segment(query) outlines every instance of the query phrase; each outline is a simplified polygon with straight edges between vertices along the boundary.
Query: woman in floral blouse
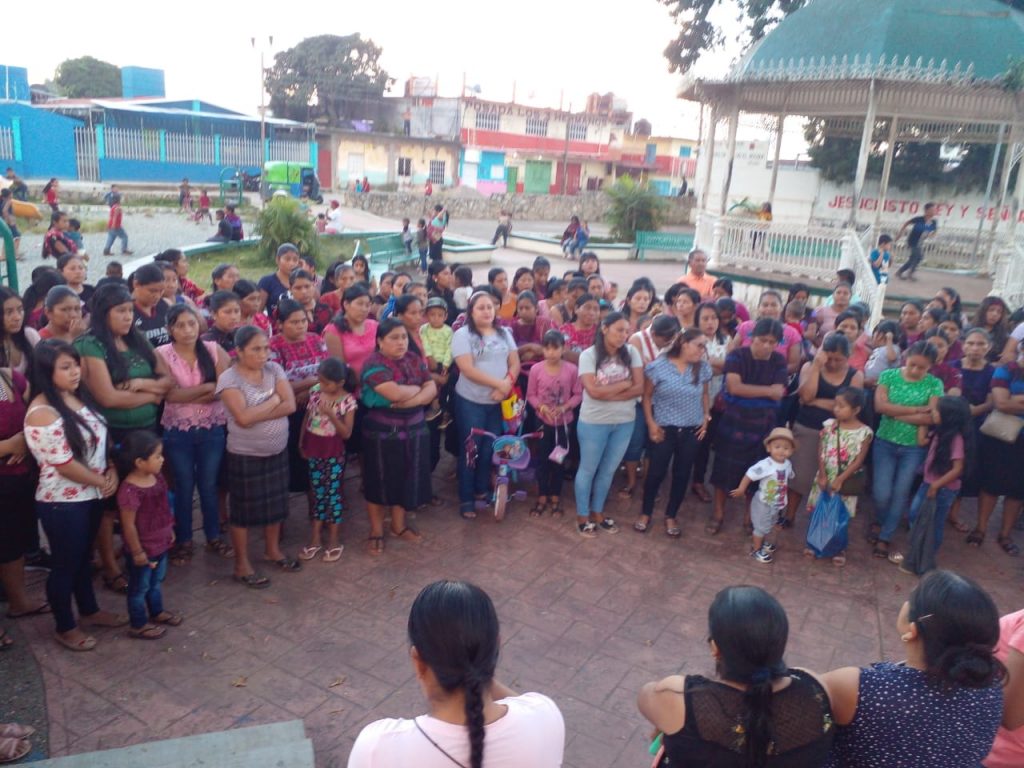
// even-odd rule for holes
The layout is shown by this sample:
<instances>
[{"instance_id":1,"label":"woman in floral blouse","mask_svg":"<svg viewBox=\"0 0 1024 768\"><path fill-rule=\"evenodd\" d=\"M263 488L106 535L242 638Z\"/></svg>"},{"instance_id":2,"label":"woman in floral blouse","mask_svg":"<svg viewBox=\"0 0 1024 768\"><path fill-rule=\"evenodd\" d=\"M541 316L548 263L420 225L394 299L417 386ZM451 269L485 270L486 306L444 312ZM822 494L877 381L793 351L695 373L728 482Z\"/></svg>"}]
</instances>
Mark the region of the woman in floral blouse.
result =
<instances>
[{"instance_id":1,"label":"woman in floral blouse","mask_svg":"<svg viewBox=\"0 0 1024 768\"><path fill-rule=\"evenodd\" d=\"M107 457L107 427L82 380L81 362L78 352L70 345L58 339L39 343L34 356L34 379L39 392L31 403L26 415L25 440L41 471L36 492L37 512L50 544L52 563L45 590L56 622L56 641L72 651L89 651L96 647L96 640L80 628L72 610L72 594L83 622L96 626L121 626L127 624L127 617L100 610L92 586L91 552L102 514L102 499L111 497L119 487L117 474Z\"/></svg>"}]
</instances>

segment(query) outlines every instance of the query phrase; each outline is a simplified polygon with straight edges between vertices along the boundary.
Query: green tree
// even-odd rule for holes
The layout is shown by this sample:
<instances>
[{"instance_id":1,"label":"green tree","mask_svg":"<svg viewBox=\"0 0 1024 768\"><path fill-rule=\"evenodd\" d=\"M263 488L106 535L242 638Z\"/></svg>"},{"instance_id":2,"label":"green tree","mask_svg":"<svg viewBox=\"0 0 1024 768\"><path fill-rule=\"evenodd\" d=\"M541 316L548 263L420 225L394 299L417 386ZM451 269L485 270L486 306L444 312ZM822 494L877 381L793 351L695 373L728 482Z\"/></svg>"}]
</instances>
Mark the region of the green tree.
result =
<instances>
[{"instance_id":1,"label":"green tree","mask_svg":"<svg viewBox=\"0 0 1024 768\"><path fill-rule=\"evenodd\" d=\"M663 214L664 204L657 194L652 191L645 185L638 184L629 176L623 176L608 190L610 205L605 219L611 225L611 236L621 242L635 242L636 231L656 231L660 226Z\"/></svg>"},{"instance_id":2,"label":"green tree","mask_svg":"<svg viewBox=\"0 0 1024 768\"><path fill-rule=\"evenodd\" d=\"M379 63L381 48L368 39L362 39L358 33L346 36L324 35L307 38L291 49L276 54L274 64L265 71L265 85L270 97L270 107L277 116L304 121L326 118L329 123L337 124L347 118L362 117L361 107L368 102L379 100L393 81Z\"/></svg>"},{"instance_id":3,"label":"green tree","mask_svg":"<svg viewBox=\"0 0 1024 768\"><path fill-rule=\"evenodd\" d=\"M57 68L54 81L63 95L69 98L93 98L116 97L122 95L121 71L119 66L88 56L65 60Z\"/></svg>"},{"instance_id":4,"label":"green tree","mask_svg":"<svg viewBox=\"0 0 1024 768\"><path fill-rule=\"evenodd\" d=\"M267 259L272 262L279 246L285 243L291 243L298 247L300 254L316 257L319 252L319 244L314 224L302 210L299 201L284 197L273 197L259 214L254 228L255 234L260 235L260 252Z\"/></svg>"}]
</instances>

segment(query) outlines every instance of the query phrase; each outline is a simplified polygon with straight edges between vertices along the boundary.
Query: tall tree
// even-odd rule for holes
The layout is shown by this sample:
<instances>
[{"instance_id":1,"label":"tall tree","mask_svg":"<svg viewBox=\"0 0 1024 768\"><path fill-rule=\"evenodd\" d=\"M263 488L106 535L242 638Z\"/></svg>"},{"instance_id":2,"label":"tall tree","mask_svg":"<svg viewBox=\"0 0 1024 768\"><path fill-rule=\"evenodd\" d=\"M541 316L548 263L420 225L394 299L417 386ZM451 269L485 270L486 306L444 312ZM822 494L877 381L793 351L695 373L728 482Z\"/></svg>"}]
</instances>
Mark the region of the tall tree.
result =
<instances>
[{"instance_id":1,"label":"tall tree","mask_svg":"<svg viewBox=\"0 0 1024 768\"><path fill-rule=\"evenodd\" d=\"M54 81L64 96L71 98L93 98L116 97L122 95L121 71L119 66L88 56L65 60L57 68Z\"/></svg>"},{"instance_id":2,"label":"tall tree","mask_svg":"<svg viewBox=\"0 0 1024 768\"><path fill-rule=\"evenodd\" d=\"M274 64L265 72L265 84L270 97L270 107L275 115L297 120L308 121L324 118L333 124L366 116L364 106L381 98L385 90L393 81L379 63L381 48L368 39L362 39L358 33L346 36L322 35L305 39L293 48L276 54Z\"/></svg>"}]
</instances>

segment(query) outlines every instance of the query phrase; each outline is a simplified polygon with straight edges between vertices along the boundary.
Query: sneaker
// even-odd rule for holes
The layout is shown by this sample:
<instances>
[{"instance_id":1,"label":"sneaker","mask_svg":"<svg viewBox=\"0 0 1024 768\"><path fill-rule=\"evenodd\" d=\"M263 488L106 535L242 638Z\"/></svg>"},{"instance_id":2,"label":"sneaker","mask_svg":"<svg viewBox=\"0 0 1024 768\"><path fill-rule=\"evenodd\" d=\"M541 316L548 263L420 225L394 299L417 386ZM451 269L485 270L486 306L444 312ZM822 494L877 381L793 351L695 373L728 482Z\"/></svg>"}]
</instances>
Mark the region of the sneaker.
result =
<instances>
[{"instance_id":1,"label":"sneaker","mask_svg":"<svg viewBox=\"0 0 1024 768\"><path fill-rule=\"evenodd\" d=\"M619 529L612 518L605 518L602 522L598 524L598 527L605 532L611 534L619 533Z\"/></svg>"},{"instance_id":2,"label":"sneaker","mask_svg":"<svg viewBox=\"0 0 1024 768\"><path fill-rule=\"evenodd\" d=\"M588 522L584 524L578 524L577 527L579 535L585 538L593 538L597 537L597 526L592 522Z\"/></svg>"},{"instance_id":3,"label":"sneaker","mask_svg":"<svg viewBox=\"0 0 1024 768\"><path fill-rule=\"evenodd\" d=\"M751 551L750 554L755 560L763 564L769 564L773 562L773 557L771 553L767 551L763 547L760 549Z\"/></svg>"},{"instance_id":4,"label":"sneaker","mask_svg":"<svg viewBox=\"0 0 1024 768\"><path fill-rule=\"evenodd\" d=\"M777 547L773 543L764 542L761 547L762 551L765 551L772 555L776 551Z\"/></svg>"}]
</instances>

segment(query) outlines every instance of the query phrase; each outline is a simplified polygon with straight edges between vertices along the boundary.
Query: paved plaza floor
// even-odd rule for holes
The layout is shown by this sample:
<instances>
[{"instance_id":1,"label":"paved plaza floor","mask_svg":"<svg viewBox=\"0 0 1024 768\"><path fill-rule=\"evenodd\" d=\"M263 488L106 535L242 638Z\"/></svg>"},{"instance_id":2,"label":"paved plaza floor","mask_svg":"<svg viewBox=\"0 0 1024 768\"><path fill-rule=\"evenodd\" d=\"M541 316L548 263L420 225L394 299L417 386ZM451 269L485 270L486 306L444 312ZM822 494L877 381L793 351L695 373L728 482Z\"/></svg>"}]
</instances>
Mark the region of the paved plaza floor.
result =
<instances>
[{"instance_id":1,"label":"paved plaza floor","mask_svg":"<svg viewBox=\"0 0 1024 768\"><path fill-rule=\"evenodd\" d=\"M99 630L97 651L74 655L55 645L49 616L17 621L15 638L30 647L43 676L51 755L62 755L301 717L315 746L318 767L344 766L353 740L364 723L386 716L412 716L426 709L409 663L405 624L413 597L424 584L439 578L469 579L487 590L497 605L504 645L498 675L515 690L540 690L557 700L567 725L566 766L644 766L650 728L636 710L635 695L643 682L675 672L712 673L706 639L706 610L716 591L729 584L761 584L781 600L792 624L786 661L818 670L900 657L901 648L894 625L899 606L917 581L886 561L870 558L863 512L852 524L849 564L842 569L801 556L806 516L795 530L780 532L776 563L762 566L748 557L740 507L732 503L723 532L711 538L702 531L710 506L688 498L681 513L682 539L666 538L659 515L644 536L630 529L640 501L613 500L609 511L620 521L622 532L585 541L576 534L572 517L528 519L528 502L514 503L509 517L500 524L485 516L469 523L457 517L451 458L446 456L434 477L444 505L421 510L414 521L426 538L418 545L388 539L385 555L375 559L363 550L368 529L357 475L345 481L350 507L344 529L345 553L335 565L314 561L298 574L272 574L273 584L265 591L249 590L231 581L231 562L199 550L191 565L172 569L164 589L168 607L186 613L186 622L155 643L130 640L121 630ZM969 548L950 527L939 563L976 578L991 591L1002 613L1021 608L1022 563L1001 553L991 536L980 551ZM307 535L304 498L293 496L285 550L295 553ZM103 590L100 600L105 608L124 610L123 599ZM35 590L41 590L41 575L31 574ZM973 522L973 504L964 517Z\"/></svg>"}]
</instances>

